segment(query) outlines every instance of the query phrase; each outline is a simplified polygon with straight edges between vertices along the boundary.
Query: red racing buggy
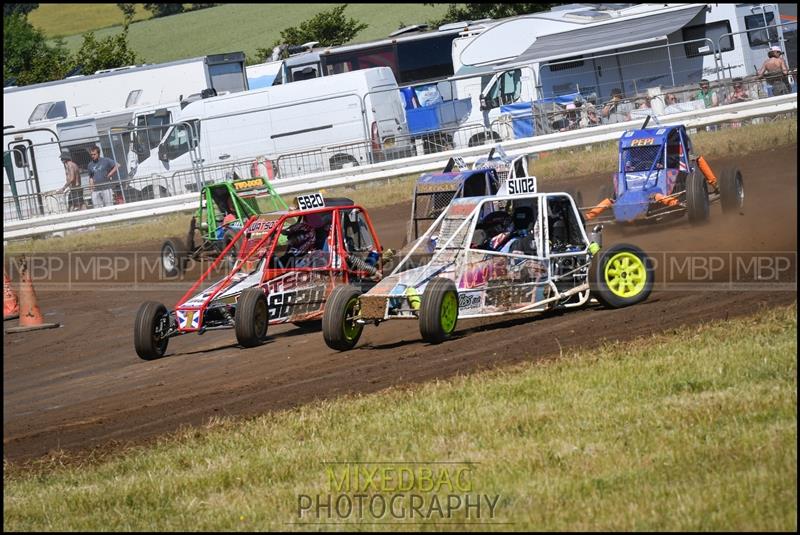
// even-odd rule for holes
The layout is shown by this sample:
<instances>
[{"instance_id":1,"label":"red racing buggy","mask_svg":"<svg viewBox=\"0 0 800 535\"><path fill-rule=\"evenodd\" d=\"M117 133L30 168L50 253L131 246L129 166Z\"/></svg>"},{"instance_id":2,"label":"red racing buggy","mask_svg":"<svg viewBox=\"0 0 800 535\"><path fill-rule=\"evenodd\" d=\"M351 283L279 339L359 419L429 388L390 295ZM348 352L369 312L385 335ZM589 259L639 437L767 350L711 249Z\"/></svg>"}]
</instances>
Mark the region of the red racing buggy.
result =
<instances>
[{"instance_id":1,"label":"red racing buggy","mask_svg":"<svg viewBox=\"0 0 800 535\"><path fill-rule=\"evenodd\" d=\"M134 329L134 346L140 358L150 360L163 357L171 337L191 333L203 334L206 330L234 328L238 343L245 347L257 346L265 339L268 325L291 322L303 328L319 327L326 300L335 287L342 284L356 285L366 292L381 278L382 249L366 210L347 199L324 199L319 193L297 197L298 210L278 212L251 217L202 276L170 311L161 303L150 301L142 304L137 313ZM234 266L226 276L195 294L234 246L239 250Z\"/></svg>"}]
</instances>

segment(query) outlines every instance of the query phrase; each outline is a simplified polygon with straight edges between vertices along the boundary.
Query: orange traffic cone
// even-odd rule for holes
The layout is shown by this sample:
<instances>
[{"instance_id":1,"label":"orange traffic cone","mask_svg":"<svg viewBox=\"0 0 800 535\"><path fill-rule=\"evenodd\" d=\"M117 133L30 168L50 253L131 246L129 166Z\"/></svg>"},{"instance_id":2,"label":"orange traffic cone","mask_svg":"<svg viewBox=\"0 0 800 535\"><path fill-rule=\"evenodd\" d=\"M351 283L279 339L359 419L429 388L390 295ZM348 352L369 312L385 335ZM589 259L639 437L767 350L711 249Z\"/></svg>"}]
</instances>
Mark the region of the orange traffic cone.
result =
<instances>
[{"instance_id":1,"label":"orange traffic cone","mask_svg":"<svg viewBox=\"0 0 800 535\"><path fill-rule=\"evenodd\" d=\"M19 316L19 305L18 298L11 284L11 280L7 275L4 268L4 321L14 319Z\"/></svg>"},{"instance_id":2,"label":"orange traffic cone","mask_svg":"<svg viewBox=\"0 0 800 535\"><path fill-rule=\"evenodd\" d=\"M19 322L19 326L11 328L5 330L6 333L12 333L51 328L57 327L61 324L55 323L45 323L35 295L27 265L27 259L23 256L18 259L21 281L20 285L19 300L20 317Z\"/></svg>"}]
</instances>

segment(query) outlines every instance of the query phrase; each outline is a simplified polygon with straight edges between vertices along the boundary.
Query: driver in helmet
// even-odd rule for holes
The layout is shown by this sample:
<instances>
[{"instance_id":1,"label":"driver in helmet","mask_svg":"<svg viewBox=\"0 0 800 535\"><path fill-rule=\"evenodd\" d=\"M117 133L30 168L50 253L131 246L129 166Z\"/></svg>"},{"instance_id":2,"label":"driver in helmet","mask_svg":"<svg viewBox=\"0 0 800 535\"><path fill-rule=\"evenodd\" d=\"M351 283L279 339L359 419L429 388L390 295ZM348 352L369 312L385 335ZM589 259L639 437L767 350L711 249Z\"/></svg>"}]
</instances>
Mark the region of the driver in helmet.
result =
<instances>
[{"instance_id":1,"label":"driver in helmet","mask_svg":"<svg viewBox=\"0 0 800 535\"><path fill-rule=\"evenodd\" d=\"M309 259L305 258L314 247L316 239L315 229L310 225L302 221L298 221L282 231L287 238L288 250L280 259L282 265L286 267L308 267Z\"/></svg>"},{"instance_id":2,"label":"driver in helmet","mask_svg":"<svg viewBox=\"0 0 800 535\"><path fill-rule=\"evenodd\" d=\"M494 211L485 216L479 227L484 230L486 238L477 248L494 251L500 251L509 240L513 231L513 223L512 219L508 213L504 211Z\"/></svg>"}]
</instances>

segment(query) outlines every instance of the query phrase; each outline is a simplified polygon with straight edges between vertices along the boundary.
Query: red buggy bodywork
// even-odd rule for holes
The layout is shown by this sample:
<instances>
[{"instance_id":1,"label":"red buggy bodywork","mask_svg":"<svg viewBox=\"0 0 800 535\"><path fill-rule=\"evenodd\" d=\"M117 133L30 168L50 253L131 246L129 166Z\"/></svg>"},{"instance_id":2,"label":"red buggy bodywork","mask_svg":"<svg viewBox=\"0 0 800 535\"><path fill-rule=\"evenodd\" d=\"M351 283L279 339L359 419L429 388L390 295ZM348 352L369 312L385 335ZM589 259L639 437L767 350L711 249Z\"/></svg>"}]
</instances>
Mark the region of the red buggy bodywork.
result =
<instances>
[{"instance_id":1,"label":"red buggy bodywork","mask_svg":"<svg viewBox=\"0 0 800 535\"><path fill-rule=\"evenodd\" d=\"M193 332L200 334L211 329L236 328L238 342L247 346L256 344L242 339L237 322L263 322L265 318L243 317L238 307L244 293L261 292L266 302L266 323L273 324L292 322L303 326L321 319L327 297L338 284L354 284L368 290L380 278L382 250L367 211L350 201L343 205L331 205L316 209L274 213L251 217L211 265L170 311L165 310L151 318L137 318L135 337L137 352L144 359L161 357L166 347L165 341L170 337ZM314 245L310 250L294 256L286 236L297 223L305 223L314 230ZM217 270L228 254L236 246L239 251L234 266L226 276L198 292ZM140 309L140 317L148 307L146 302ZM159 308L151 304L149 309Z\"/></svg>"}]
</instances>

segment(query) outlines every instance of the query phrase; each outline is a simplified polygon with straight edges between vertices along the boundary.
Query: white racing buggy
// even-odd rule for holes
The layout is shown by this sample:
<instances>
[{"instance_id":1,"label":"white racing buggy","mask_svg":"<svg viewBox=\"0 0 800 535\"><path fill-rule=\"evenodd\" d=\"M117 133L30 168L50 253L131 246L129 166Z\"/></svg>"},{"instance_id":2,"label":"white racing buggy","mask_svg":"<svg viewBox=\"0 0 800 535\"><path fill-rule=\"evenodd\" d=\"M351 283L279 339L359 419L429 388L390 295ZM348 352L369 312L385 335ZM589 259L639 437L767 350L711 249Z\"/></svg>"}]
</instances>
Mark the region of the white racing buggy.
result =
<instances>
[{"instance_id":1,"label":"white racing buggy","mask_svg":"<svg viewBox=\"0 0 800 535\"><path fill-rule=\"evenodd\" d=\"M506 186L497 196L455 198L450 205L411 248L392 272L366 293L351 285L338 286L330 295L323 317L323 335L328 346L339 351L355 347L365 325L393 319L417 319L424 340L430 343L442 342L454 333L458 318L479 318L584 306L593 297L606 307L617 308L632 305L646 299L651 291L654 277L652 263L643 251L632 245L618 244L605 250L601 248L601 226L594 227L590 240L585 231L582 217L572 197L566 193L536 193L536 177L508 178ZM409 260L417 250L432 251L429 262L416 268Z\"/></svg>"}]
</instances>

